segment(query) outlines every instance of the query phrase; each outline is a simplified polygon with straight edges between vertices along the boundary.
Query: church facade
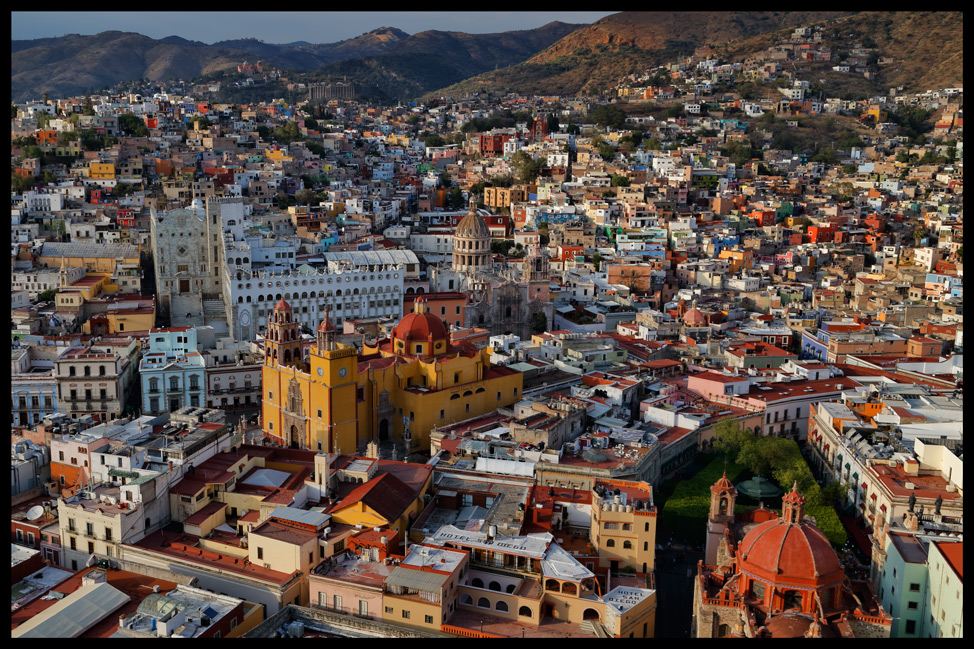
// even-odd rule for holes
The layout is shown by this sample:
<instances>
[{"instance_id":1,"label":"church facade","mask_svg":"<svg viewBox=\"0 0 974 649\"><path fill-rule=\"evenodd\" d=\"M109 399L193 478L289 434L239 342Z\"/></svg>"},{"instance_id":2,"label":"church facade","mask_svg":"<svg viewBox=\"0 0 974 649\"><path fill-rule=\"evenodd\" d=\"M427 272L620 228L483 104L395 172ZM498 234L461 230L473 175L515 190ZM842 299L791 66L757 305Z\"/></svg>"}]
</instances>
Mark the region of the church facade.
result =
<instances>
[{"instance_id":1,"label":"church facade","mask_svg":"<svg viewBox=\"0 0 974 649\"><path fill-rule=\"evenodd\" d=\"M469 343L453 344L443 321L429 313L424 297L414 303L414 312L404 316L389 337L363 346L362 351L337 341L337 333L326 312L313 343L302 339L291 306L283 299L274 307L265 337L265 363L262 369L262 426L266 437L285 446L351 454L364 448L368 442L395 439L404 443L410 451L429 451L429 432L435 427L474 417L519 401L524 381L520 372L490 364L491 348L478 349Z\"/></svg>"},{"instance_id":2,"label":"church facade","mask_svg":"<svg viewBox=\"0 0 974 649\"><path fill-rule=\"evenodd\" d=\"M491 235L485 220L477 213L473 199L470 210L457 226L454 236L454 247L451 265L431 267L430 280L436 291L462 291L468 295L469 303L466 308L465 326L484 328L492 335L514 334L525 340L551 326L553 319L553 305L550 299L550 283L548 258L538 246L530 246L519 267L498 267L493 263L490 249Z\"/></svg>"}]
</instances>

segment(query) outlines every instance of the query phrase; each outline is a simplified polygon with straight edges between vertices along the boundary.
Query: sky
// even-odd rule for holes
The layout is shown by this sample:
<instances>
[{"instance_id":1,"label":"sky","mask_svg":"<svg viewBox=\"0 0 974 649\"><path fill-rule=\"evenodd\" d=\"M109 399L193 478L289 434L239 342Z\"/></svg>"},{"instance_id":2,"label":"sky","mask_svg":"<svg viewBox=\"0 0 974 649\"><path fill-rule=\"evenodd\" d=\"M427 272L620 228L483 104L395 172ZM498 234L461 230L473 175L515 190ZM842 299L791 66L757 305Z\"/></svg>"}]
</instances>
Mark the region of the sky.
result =
<instances>
[{"instance_id":1,"label":"sky","mask_svg":"<svg viewBox=\"0 0 974 649\"><path fill-rule=\"evenodd\" d=\"M129 31L157 39L173 35L209 44L220 41L241 38L256 38L269 43L288 43L298 41L317 43L331 43L355 37L379 27L395 27L411 35L426 30L456 31L470 33L492 33L536 28L556 20L567 23L588 24L617 11L578 11L412 12L408 11L394 12L245 12L156 12L63 12L11 12L11 40L27 40L62 36L68 34L91 35L110 30Z\"/></svg>"}]
</instances>

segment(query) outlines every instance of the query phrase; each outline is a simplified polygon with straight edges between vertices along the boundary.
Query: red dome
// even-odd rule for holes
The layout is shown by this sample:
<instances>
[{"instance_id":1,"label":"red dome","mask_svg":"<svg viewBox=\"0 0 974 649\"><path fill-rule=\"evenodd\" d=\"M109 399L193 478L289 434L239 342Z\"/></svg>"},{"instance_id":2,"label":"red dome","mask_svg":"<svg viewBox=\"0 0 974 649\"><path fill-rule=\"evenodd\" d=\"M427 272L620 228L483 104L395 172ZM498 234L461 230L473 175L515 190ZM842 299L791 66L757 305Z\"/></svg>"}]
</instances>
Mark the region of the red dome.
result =
<instances>
[{"instance_id":1,"label":"red dome","mask_svg":"<svg viewBox=\"0 0 974 649\"><path fill-rule=\"evenodd\" d=\"M403 317L393 330L392 338L406 341L426 341L449 338L446 327L440 319L426 312L412 312Z\"/></svg>"},{"instance_id":2,"label":"red dome","mask_svg":"<svg viewBox=\"0 0 974 649\"><path fill-rule=\"evenodd\" d=\"M683 318L686 325L707 325L707 318L699 309L691 308L685 314Z\"/></svg>"},{"instance_id":3,"label":"red dome","mask_svg":"<svg viewBox=\"0 0 974 649\"><path fill-rule=\"evenodd\" d=\"M822 586L842 581L844 572L838 557L824 533L808 521L801 520L797 523L791 523L781 518L760 524L749 531L740 544L738 550L741 570L762 581L772 583Z\"/></svg>"},{"instance_id":4,"label":"red dome","mask_svg":"<svg viewBox=\"0 0 974 649\"><path fill-rule=\"evenodd\" d=\"M282 298L274 307L275 310L281 309L286 310L291 310L291 306Z\"/></svg>"}]
</instances>

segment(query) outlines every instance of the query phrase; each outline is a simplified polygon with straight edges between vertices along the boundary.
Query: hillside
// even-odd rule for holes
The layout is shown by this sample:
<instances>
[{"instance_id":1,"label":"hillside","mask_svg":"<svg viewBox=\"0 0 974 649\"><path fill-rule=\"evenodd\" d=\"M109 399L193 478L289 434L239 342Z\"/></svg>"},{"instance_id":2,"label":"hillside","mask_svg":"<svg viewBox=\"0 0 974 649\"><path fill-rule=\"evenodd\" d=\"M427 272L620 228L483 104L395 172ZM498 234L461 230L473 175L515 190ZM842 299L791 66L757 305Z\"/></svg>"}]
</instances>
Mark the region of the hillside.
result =
<instances>
[{"instance_id":1,"label":"hillside","mask_svg":"<svg viewBox=\"0 0 974 649\"><path fill-rule=\"evenodd\" d=\"M377 88L382 98L390 101L412 99L448 83L454 83L491 69L507 67L529 58L582 26L555 21L536 29L488 34L471 34L433 30L417 33L395 44L379 55L345 60L322 68L318 74L335 78L346 77L366 86Z\"/></svg>"},{"instance_id":2,"label":"hillside","mask_svg":"<svg viewBox=\"0 0 974 649\"><path fill-rule=\"evenodd\" d=\"M931 89L947 87L963 81L963 43L962 14L958 12L895 12L865 12L837 19L823 30L821 44L828 47L833 54L833 60L826 63L797 64L796 68L802 77L820 85L831 95L866 96L902 86L905 92L920 92ZM728 47L726 56L734 60L741 60L770 46L775 39L787 36L785 31L777 31L737 42ZM872 78L867 80L862 74L841 73L832 70L832 66L849 56L853 45L862 44L868 53L866 67ZM879 64L880 58L893 61Z\"/></svg>"},{"instance_id":3,"label":"hillside","mask_svg":"<svg viewBox=\"0 0 974 649\"><path fill-rule=\"evenodd\" d=\"M237 65L247 56L244 52L177 39L156 40L136 33L109 31L92 36L70 35L64 37L31 41L12 41L11 82L12 101L39 98L46 91L52 98L81 93L87 89L110 87L121 81L145 78L158 81L169 77L186 78Z\"/></svg>"},{"instance_id":4,"label":"hillside","mask_svg":"<svg viewBox=\"0 0 974 649\"><path fill-rule=\"evenodd\" d=\"M692 54L697 47L705 45L718 46L740 38L848 14L849 12L692 12L624 12L606 17L588 26L577 30L528 60L504 70L489 72L455 85L443 88L431 94L441 95L462 94L488 88L532 94L596 94L629 74Z\"/></svg>"},{"instance_id":5,"label":"hillside","mask_svg":"<svg viewBox=\"0 0 974 649\"><path fill-rule=\"evenodd\" d=\"M657 65L679 60L701 46L711 46L713 54L725 62L741 61L788 37L796 26L827 24L821 41L833 54L832 62L798 63L792 69L819 89L836 96L867 97L902 85L904 92L919 92L963 82L963 33L961 12L889 12L626 12L609 16L568 36L528 60L507 69L489 72L434 92L429 95L459 95L487 88L533 94L598 94L627 75ZM866 45L869 53L865 67L871 75L832 71L837 61L847 58L856 42Z\"/></svg>"},{"instance_id":6,"label":"hillside","mask_svg":"<svg viewBox=\"0 0 974 649\"><path fill-rule=\"evenodd\" d=\"M46 92L51 97L69 96L138 79L160 81L170 78L189 80L259 60L274 68L308 73L315 71L320 78L347 77L377 89L378 96L392 100L411 98L430 90L495 68L506 67L530 57L581 26L553 22L537 29L490 34L426 31L411 36L394 27L383 27L346 41L323 44L294 43L285 45L265 43L256 39L240 39L208 45L173 36L158 40L134 33L110 31L91 36L69 35L64 37L12 42L12 99L17 102L39 97Z\"/></svg>"}]
</instances>

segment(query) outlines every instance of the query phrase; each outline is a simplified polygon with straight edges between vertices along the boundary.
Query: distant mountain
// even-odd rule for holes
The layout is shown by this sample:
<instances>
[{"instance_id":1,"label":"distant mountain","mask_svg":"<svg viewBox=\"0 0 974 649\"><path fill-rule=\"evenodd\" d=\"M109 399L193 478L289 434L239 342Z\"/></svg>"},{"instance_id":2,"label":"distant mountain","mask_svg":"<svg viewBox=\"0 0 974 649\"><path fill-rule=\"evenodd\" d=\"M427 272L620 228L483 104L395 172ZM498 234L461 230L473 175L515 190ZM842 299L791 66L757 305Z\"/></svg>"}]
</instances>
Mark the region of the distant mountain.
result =
<instances>
[{"instance_id":1,"label":"distant mountain","mask_svg":"<svg viewBox=\"0 0 974 649\"><path fill-rule=\"evenodd\" d=\"M429 31L411 35L392 27L383 27L342 42L323 44L274 44L246 38L219 42L210 45L173 36L158 40L134 33L111 31L91 36L74 35L26 41L12 41L12 99L17 102L39 97L46 92L51 97L76 95L90 89L110 88L120 82L142 79L161 81L172 77L187 80L259 60L278 69L320 73L322 78L343 77L376 88L379 96L394 99L410 98L488 70L506 67L534 55L581 26L553 22L537 29L489 34Z\"/></svg>"},{"instance_id":2,"label":"distant mountain","mask_svg":"<svg viewBox=\"0 0 974 649\"><path fill-rule=\"evenodd\" d=\"M445 84L456 82L489 70L507 67L528 58L583 26L554 21L536 29L487 34L472 34L432 30L418 33L389 47L385 52L374 56L350 58L324 67L317 72L323 75L347 78L361 84L377 88L384 99L401 100L416 98Z\"/></svg>"},{"instance_id":3,"label":"distant mountain","mask_svg":"<svg viewBox=\"0 0 974 649\"><path fill-rule=\"evenodd\" d=\"M90 36L75 35L11 42L12 98L16 102L38 97L46 92L52 97L76 95L88 89L111 87L120 82L141 79L160 81L169 78L189 79L236 66L245 61L255 62L261 60L279 69L311 70L348 58L378 54L410 36L398 29L386 27L375 30L352 39L328 44L298 44L280 45L264 43L256 39L241 39L221 42L211 45L174 36L157 40L136 33L109 31Z\"/></svg>"},{"instance_id":4,"label":"distant mountain","mask_svg":"<svg viewBox=\"0 0 974 649\"><path fill-rule=\"evenodd\" d=\"M484 88L534 94L595 94L612 85L626 75L687 56L702 45L719 46L735 40L779 29L846 15L851 12L779 12L639 11L614 14L573 32L531 58L508 69L488 72L432 94L461 94Z\"/></svg>"}]
</instances>

